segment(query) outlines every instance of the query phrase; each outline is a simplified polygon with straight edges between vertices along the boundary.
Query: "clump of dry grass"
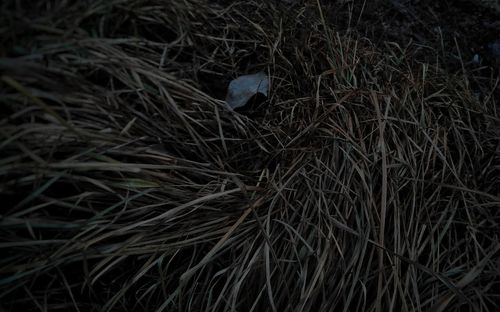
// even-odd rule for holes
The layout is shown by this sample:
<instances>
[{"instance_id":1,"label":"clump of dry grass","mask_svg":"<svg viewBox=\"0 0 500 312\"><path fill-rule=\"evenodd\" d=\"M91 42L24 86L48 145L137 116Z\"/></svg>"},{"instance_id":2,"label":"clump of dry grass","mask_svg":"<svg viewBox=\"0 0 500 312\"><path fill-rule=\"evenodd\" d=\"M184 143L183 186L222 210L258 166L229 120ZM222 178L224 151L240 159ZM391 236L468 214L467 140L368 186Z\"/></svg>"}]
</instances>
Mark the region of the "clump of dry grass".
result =
<instances>
[{"instance_id":1,"label":"clump of dry grass","mask_svg":"<svg viewBox=\"0 0 500 312\"><path fill-rule=\"evenodd\" d=\"M165 1L114 0L89 2L43 1L31 4L12 1L2 4L1 43L4 48L0 62L1 77L0 164L1 214L0 305L8 310L253 311L440 311L447 310L494 311L499 310L500 128L494 78L490 90L477 99L464 76L453 76L432 65L419 63L412 57L413 48L390 44L375 48L368 40L334 32L324 8L315 3L286 7L277 2L207 3L203 0ZM227 83L237 75L264 70L272 77L271 97L260 106L243 114L229 111L222 101Z\"/></svg>"}]
</instances>

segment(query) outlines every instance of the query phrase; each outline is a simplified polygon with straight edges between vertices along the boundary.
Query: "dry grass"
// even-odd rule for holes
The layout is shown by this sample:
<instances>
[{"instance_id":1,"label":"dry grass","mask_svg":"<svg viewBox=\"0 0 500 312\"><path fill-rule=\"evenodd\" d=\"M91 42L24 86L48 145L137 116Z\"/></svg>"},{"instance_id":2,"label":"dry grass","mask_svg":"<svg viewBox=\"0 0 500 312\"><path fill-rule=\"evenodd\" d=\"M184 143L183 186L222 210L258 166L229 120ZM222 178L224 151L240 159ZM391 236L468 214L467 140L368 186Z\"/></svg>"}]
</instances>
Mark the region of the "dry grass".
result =
<instances>
[{"instance_id":1,"label":"dry grass","mask_svg":"<svg viewBox=\"0 0 500 312\"><path fill-rule=\"evenodd\" d=\"M209 4L202 0L166 1L113 0L109 1L40 1L36 2L4 1L0 29L1 46L0 185L2 206L0 224L0 310L199 311L498 311L500 282L500 116L495 95L498 79L490 78L491 86L476 97L465 72L453 77L435 65L416 62L412 54L416 47L389 44L379 48L351 33L338 34L329 22L327 9L314 1L287 7L276 1ZM222 101L227 83L237 75L265 70L271 77L271 97L259 107L241 114L228 110Z\"/></svg>"}]
</instances>

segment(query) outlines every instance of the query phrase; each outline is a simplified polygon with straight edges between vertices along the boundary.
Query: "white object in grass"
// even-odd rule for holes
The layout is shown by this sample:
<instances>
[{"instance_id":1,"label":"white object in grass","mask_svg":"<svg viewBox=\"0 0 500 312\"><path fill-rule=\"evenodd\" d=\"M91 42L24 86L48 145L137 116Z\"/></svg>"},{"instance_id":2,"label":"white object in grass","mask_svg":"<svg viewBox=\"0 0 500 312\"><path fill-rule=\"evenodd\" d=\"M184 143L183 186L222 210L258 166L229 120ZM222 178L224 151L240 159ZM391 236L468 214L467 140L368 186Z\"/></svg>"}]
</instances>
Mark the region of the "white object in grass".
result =
<instances>
[{"instance_id":1,"label":"white object in grass","mask_svg":"<svg viewBox=\"0 0 500 312\"><path fill-rule=\"evenodd\" d=\"M231 81L229 85L227 94L226 99L226 103L233 109L244 106L247 104L251 97L252 97L258 93L260 93L266 96L268 95L269 85L269 80L267 76L264 72L260 72L255 74L241 76Z\"/></svg>"}]
</instances>

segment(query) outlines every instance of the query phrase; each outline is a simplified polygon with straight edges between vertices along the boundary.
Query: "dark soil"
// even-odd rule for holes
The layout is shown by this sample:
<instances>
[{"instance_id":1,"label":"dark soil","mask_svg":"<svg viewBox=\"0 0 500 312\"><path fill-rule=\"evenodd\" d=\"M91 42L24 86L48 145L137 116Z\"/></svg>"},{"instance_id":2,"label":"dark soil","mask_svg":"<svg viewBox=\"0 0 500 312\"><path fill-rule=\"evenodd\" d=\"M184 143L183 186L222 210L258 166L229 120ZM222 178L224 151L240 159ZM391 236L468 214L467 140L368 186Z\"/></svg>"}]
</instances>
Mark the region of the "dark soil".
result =
<instances>
[{"instance_id":1,"label":"dark soil","mask_svg":"<svg viewBox=\"0 0 500 312\"><path fill-rule=\"evenodd\" d=\"M412 44L413 55L419 60L425 63L437 64L452 74L458 74L466 76L477 97L483 99L493 92L497 98L500 94L500 89L495 85L500 72L500 14L493 9L488 9L468 0L375 0L371 1L355 0L339 0L335 1L322 1L322 5L328 7L327 13L329 19L341 33L351 31L370 40L377 45L383 45L389 43L397 43L402 49Z\"/></svg>"},{"instance_id":2,"label":"dark soil","mask_svg":"<svg viewBox=\"0 0 500 312\"><path fill-rule=\"evenodd\" d=\"M342 30L353 29L379 44L385 41L395 42L403 46L411 42L422 46L422 57L433 54L425 50L432 49L440 52L446 65L451 69L461 67L462 63L470 64L476 54L481 65L497 67L499 54L495 55L491 45L500 39L500 15L493 10L482 7L472 1L458 0L445 0L441 1L427 0L376 0L372 1L336 1L331 5L330 16L334 23Z\"/></svg>"}]
</instances>

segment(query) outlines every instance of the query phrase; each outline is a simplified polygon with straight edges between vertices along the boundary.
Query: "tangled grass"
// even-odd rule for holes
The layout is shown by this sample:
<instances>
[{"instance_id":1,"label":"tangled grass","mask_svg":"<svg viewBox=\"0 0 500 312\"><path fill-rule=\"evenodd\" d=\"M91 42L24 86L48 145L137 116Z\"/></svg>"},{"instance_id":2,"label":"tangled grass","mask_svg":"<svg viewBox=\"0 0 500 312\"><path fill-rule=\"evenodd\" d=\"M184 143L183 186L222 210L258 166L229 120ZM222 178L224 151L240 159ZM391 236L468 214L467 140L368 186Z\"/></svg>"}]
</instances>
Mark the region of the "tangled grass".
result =
<instances>
[{"instance_id":1,"label":"tangled grass","mask_svg":"<svg viewBox=\"0 0 500 312\"><path fill-rule=\"evenodd\" d=\"M471 311L498 311L500 282L500 122L496 94L498 79L492 76L490 88L474 89L472 75L447 73L436 64L420 63L413 56L416 46L403 47L389 43L378 47L350 32L339 34L329 22L330 10L314 1L287 5L277 2L237 2L113 0L109 1L7 1L2 4L1 37L0 189L2 206L0 224L0 310L83 311ZM222 102L228 82L238 75L265 70L271 78L271 97L243 112L232 112Z\"/></svg>"}]
</instances>

